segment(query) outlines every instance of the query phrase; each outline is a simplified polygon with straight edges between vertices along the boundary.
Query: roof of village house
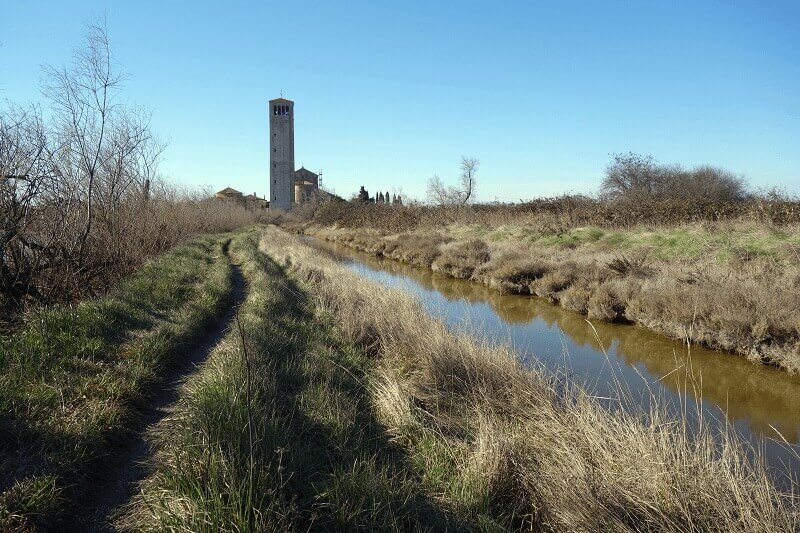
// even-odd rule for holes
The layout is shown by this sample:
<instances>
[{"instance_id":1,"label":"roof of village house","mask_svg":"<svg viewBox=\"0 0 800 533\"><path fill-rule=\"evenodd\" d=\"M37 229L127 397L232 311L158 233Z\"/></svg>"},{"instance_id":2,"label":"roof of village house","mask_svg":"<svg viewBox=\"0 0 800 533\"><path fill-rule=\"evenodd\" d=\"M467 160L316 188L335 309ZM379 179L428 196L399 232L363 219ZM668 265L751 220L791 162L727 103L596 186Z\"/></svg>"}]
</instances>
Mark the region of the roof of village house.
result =
<instances>
[{"instance_id":1,"label":"roof of village house","mask_svg":"<svg viewBox=\"0 0 800 533\"><path fill-rule=\"evenodd\" d=\"M301 168L295 171L294 174L304 176L313 175L314 177L318 177L318 174L315 173L303 167L301 167Z\"/></svg>"},{"instance_id":2,"label":"roof of village house","mask_svg":"<svg viewBox=\"0 0 800 533\"><path fill-rule=\"evenodd\" d=\"M222 195L229 196L234 195L241 196L242 194L241 192L230 187L228 187L216 193L216 195Z\"/></svg>"}]
</instances>

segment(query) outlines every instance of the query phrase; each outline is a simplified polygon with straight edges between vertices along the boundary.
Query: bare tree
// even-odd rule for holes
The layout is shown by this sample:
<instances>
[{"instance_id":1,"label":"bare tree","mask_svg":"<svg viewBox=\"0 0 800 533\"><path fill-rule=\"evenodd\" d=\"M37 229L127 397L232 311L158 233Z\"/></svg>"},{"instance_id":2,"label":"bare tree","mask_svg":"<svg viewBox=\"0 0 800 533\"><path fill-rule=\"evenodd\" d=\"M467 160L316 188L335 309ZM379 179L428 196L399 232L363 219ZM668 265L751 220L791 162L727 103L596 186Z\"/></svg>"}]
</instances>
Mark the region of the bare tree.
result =
<instances>
[{"instance_id":1,"label":"bare tree","mask_svg":"<svg viewBox=\"0 0 800 533\"><path fill-rule=\"evenodd\" d=\"M76 51L71 65L60 68L46 67L48 82L45 88L45 96L52 102L60 139L60 159L75 176L69 176L78 180L79 187L76 191L79 195L78 201L85 205L85 220L78 241L78 260L81 264L85 257L86 242L90 234L94 216L95 186L98 180L98 173L104 164L103 157L108 155L107 143L115 109L114 98L124 77L113 67L107 31L104 24L92 24L87 27L85 46Z\"/></svg>"},{"instance_id":2,"label":"bare tree","mask_svg":"<svg viewBox=\"0 0 800 533\"><path fill-rule=\"evenodd\" d=\"M441 179L435 175L428 180L426 190L429 202L439 205L464 206L473 198L476 184L476 180L475 176L479 165L479 159L472 157L462 156L461 163L461 174L459 178L459 182L457 186L446 186Z\"/></svg>"},{"instance_id":3,"label":"bare tree","mask_svg":"<svg viewBox=\"0 0 800 533\"><path fill-rule=\"evenodd\" d=\"M46 67L44 92L52 107L45 112L36 107L24 108L4 103L0 107L0 322L7 321L31 304L70 301L101 291L147 259L198 233L226 231L254 221L255 214L244 207L208 200L211 191L188 193L164 182L157 169L165 145L151 133L150 114L115 101L123 78L114 67L105 26L95 25L88 28L86 46L76 52L70 65L60 68Z\"/></svg>"}]
</instances>

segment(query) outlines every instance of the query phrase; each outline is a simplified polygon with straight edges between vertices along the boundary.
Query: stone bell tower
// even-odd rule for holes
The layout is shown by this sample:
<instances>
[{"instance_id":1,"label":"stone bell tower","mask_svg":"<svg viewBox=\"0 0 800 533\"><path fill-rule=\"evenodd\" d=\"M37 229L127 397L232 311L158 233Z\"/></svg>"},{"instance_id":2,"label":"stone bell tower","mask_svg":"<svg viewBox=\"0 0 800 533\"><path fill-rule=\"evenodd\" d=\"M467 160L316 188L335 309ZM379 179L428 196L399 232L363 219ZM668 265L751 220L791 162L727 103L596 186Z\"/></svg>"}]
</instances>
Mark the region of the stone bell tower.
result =
<instances>
[{"instance_id":1,"label":"stone bell tower","mask_svg":"<svg viewBox=\"0 0 800 533\"><path fill-rule=\"evenodd\" d=\"M293 102L283 98L269 100L270 132L270 208L282 209L287 211L291 209L294 190L293 186L294 160L294 123Z\"/></svg>"}]
</instances>

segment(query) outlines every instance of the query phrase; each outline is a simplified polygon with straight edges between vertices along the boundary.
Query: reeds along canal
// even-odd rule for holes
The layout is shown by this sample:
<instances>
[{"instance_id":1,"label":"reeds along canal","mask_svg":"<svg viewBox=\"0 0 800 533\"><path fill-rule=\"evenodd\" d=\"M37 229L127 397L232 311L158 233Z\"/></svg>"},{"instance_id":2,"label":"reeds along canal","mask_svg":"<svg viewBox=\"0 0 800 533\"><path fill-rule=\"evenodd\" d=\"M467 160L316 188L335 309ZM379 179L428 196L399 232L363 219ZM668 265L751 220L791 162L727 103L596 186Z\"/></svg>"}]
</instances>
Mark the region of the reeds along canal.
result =
<instances>
[{"instance_id":1,"label":"reeds along canal","mask_svg":"<svg viewBox=\"0 0 800 533\"><path fill-rule=\"evenodd\" d=\"M306 237L308 244L330 253L353 271L386 287L399 288L415 294L430 313L455 328L466 329L476 336L493 343L510 343L525 363L543 365L553 372L567 375L586 385L594 394L613 407L621 404L617 399L622 391L628 405L647 408L648 402L659 401L682 413L693 427L699 413L717 429L729 424L762 451L778 482L785 481L787 473L796 479L800 473L800 377L766 366L752 364L743 357L725 354L673 341L640 327L588 322L585 317L535 297L502 294L481 284L455 279L421 268L355 251L344 246Z\"/></svg>"}]
</instances>

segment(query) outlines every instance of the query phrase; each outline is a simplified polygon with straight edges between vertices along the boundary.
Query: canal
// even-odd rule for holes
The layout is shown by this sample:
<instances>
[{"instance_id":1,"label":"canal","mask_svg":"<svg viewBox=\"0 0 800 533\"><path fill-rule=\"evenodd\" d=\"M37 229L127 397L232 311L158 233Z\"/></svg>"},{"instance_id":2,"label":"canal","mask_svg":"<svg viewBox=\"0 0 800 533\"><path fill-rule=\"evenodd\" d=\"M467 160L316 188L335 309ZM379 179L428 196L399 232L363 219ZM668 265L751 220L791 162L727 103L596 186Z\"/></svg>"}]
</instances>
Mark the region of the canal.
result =
<instances>
[{"instance_id":1,"label":"canal","mask_svg":"<svg viewBox=\"0 0 800 533\"><path fill-rule=\"evenodd\" d=\"M656 401L686 418L690 427L695 427L700 416L713 427L730 426L763 454L777 482L783 486L789 476L797 479L800 468L800 378L771 367L753 364L743 358L677 342L640 327L597 322L536 297L502 294L482 284L451 278L426 269L356 251L342 245L305 237L306 243L327 253L358 274L383 286L404 290L416 296L430 314L440 319L453 329L467 332L487 342L511 345L525 364L542 365L555 374L576 379L612 408L636 405L647 409L650 403Z\"/></svg>"}]
</instances>

